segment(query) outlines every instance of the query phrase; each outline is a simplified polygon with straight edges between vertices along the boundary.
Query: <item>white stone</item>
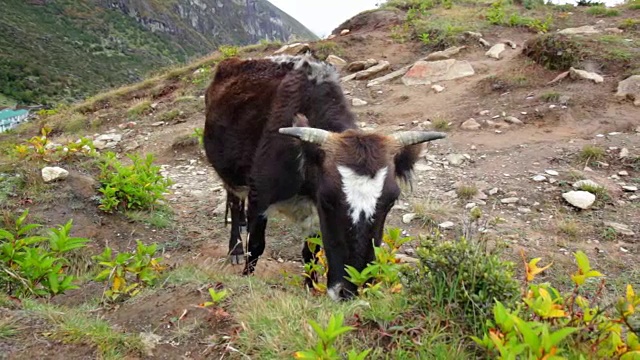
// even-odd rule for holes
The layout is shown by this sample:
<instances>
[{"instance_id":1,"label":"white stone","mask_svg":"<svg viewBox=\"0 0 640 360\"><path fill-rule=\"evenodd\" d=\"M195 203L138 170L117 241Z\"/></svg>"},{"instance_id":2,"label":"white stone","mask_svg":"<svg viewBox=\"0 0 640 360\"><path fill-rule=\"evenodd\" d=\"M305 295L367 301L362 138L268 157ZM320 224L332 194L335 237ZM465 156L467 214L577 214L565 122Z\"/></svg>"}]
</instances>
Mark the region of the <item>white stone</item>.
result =
<instances>
[{"instance_id":1,"label":"white stone","mask_svg":"<svg viewBox=\"0 0 640 360\"><path fill-rule=\"evenodd\" d=\"M406 85L410 86L417 85L429 85L435 82L452 80L460 78L474 75L475 73L474 69L468 61L458 61L454 59L447 59L449 60L431 61L433 62L421 61L416 62L406 73L402 78L402 82Z\"/></svg>"},{"instance_id":2,"label":"white stone","mask_svg":"<svg viewBox=\"0 0 640 360\"><path fill-rule=\"evenodd\" d=\"M623 190L627 191L628 192L633 192L638 191L638 187L636 186L628 185L624 185L626 186L622 186Z\"/></svg>"},{"instance_id":3,"label":"white stone","mask_svg":"<svg viewBox=\"0 0 640 360\"><path fill-rule=\"evenodd\" d=\"M434 92L439 93L445 90L445 87L437 84L434 85L433 84L431 88Z\"/></svg>"},{"instance_id":4,"label":"white stone","mask_svg":"<svg viewBox=\"0 0 640 360\"><path fill-rule=\"evenodd\" d=\"M545 170L545 174L546 173L549 175L553 176L557 176L560 174L557 171L553 170Z\"/></svg>"},{"instance_id":5,"label":"white stone","mask_svg":"<svg viewBox=\"0 0 640 360\"><path fill-rule=\"evenodd\" d=\"M629 156L629 150L626 148L622 148L619 153L619 158L622 159L623 159Z\"/></svg>"},{"instance_id":6,"label":"white stone","mask_svg":"<svg viewBox=\"0 0 640 360\"><path fill-rule=\"evenodd\" d=\"M573 79L581 79L590 80L594 82L595 83L601 83L605 80L604 79L601 75L583 70L576 69L572 67L571 67L569 71L569 77Z\"/></svg>"},{"instance_id":7,"label":"white stone","mask_svg":"<svg viewBox=\"0 0 640 360\"><path fill-rule=\"evenodd\" d=\"M519 198L517 197L511 197L507 198L501 199L501 203L504 204L514 204L518 202L519 200Z\"/></svg>"},{"instance_id":8,"label":"white stone","mask_svg":"<svg viewBox=\"0 0 640 360\"><path fill-rule=\"evenodd\" d=\"M583 209L587 209L596 201L596 196L586 191L571 191L562 194L562 197L570 204L578 208Z\"/></svg>"},{"instance_id":9,"label":"white stone","mask_svg":"<svg viewBox=\"0 0 640 360\"><path fill-rule=\"evenodd\" d=\"M543 175L537 175L533 177L532 180L538 182L542 182L547 180L547 178Z\"/></svg>"},{"instance_id":10,"label":"white stone","mask_svg":"<svg viewBox=\"0 0 640 360\"><path fill-rule=\"evenodd\" d=\"M449 229L454 227L455 225L454 223L450 221L447 221L440 224L439 225L440 228L445 229Z\"/></svg>"},{"instance_id":11,"label":"white stone","mask_svg":"<svg viewBox=\"0 0 640 360\"><path fill-rule=\"evenodd\" d=\"M501 43L492 46L485 54L487 56L498 60L501 58L501 54L506 48L505 44Z\"/></svg>"},{"instance_id":12,"label":"white stone","mask_svg":"<svg viewBox=\"0 0 640 360\"><path fill-rule=\"evenodd\" d=\"M558 33L568 35L587 35L596 34L600 33L600 30L597 30L594 26L590 25L586 25L580 27L563 29L558 31Z\"/></svg>"},{"instance_id":13,"label":"white stone","mask_svg":"<svg viewBox=\"0 0 640 360\"><path fill-rule=\"evenodd\" d=\"M617 233L627 236L635 236L635 234L632 230L630 226L624 224L613 222L609 222L605 221L604 224L605 227L609 227L614 229Z\"/></svg>"},{"instance_id":14,"label":"white stone","mask_svg":"<svg viewBox=\"0 0 640 360\"><path fill-rule=\"evenodd\" d=\"M635 106L640 106L640 75L633 75L622 81L618 82L617 92L615 95L616 97L625 98L632 100ZM635 130L639 133L640 131Z\"/></svg>"},{"instance_id":15,"label":"white stone","mask_svg":"<svg viewBox=\"0 0 640 360\"><path fill-rule=\"evenodd\" d=\"M364 106L368 104L369 103L361 99L357 98L353 98L352 101L352 105L355 107L359 107Z\"/></svg>"},{"instance_id":16,"label":"white stone","mask_svg":"<svg viewBox=\"0 0 640 360\"><path fill-rule=\"evenodd\" d=\"M402 221L404 224L408 224L416 218L417 214L415 213L407 213L402 216Z\"/></svg>"},{"instance_id":17,"label":"white stone","mask_svg":"<svg viewBox=\"0 0 640 360\"><path fill-rule=\"evenodd\" d=\"M42 177L45 182L50 182L58 180L63 180L67 178L69 174L70 173L66 170L60 167L44 167L41 171L41 173Z\"/></svg>"},{"instance_id":18,"label":"white stone","mask_svg":"<svg viewBox=\"0 0 640 360\"><path fill-rule=\"evenodd\" d=\"M518 118L511 116L507 116L509 117L505 117L504 120L505 121L508 123L516 125L523 125L524 123L520 120Z\"/></svg>"},{"instance_id":19,"label":"white stone","mask_svg":"<svg viewBox=\"0 0 640 360\"><path fill-rule=\"evenodd\" d=\"M481 128L481 126L475 119L471 118L462 123L461 128L461 129L466 130L477 130Z\"/></svg>"}]
</instances>

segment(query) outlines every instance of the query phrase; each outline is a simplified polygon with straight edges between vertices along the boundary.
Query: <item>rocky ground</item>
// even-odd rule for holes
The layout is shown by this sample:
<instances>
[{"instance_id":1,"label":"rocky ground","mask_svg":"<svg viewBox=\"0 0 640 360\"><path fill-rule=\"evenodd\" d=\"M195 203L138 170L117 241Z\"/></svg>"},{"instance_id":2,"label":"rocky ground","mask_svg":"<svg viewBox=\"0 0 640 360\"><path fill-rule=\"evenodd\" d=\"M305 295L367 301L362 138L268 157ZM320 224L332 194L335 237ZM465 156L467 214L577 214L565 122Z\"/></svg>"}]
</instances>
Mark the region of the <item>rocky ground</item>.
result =
<instances>
[{"instance_id":1,"label":"rocky ground","mask_svg":"<svg viewBox=\"0 0 640 360\"><path fill-rule=\"evenodd\" d=\"M365 19L356 18L349 33L337 31L333 41L335 53L328 59L341 69L344 89L363 130L389 132L402 129L435 129L448 132L448 138L431 143L416 166L412 189L407 188L386 223L416 237L437 228L448 237L484 233L489 240L508 244L515 260L523 249L528 257L541 257L556 264L545 276L567 281L564 267L573 264L572 252L582 249L609 278L612 292L617 292L616 284L631 282L639 285L640 220L640 79L589 58L569 70L548 70L523 54L536 34L515 28L494 27L481 34L471 30L461 35L462 43L437 52L424 48L418 41L397 42L388 35L397 18L383 12ZM96 210L92 191L84 194L76 184L92 181L82 169L68 168L69 178L49 186L58 196L70 202L32 199L35 215L57 224L72 216L80 235L93 238L96 252L107 243L122 249L131 247L135 238L164 243L163 257L172 265L190 265L238 274L242 268L223 264L229 229L224 227L224 190L193 137L194 130L204 127L203 92L207 82L183 88L168 80L152 88L155 92L148 111L137 117L126 113L147 92L142 91L122 102L113 102L85 114L90 122L98 122L93 139L97 147L118 152L154 153L164 175L175 182L166 198L174 214L170 225L162 228L137 223L115 215L110 217ZM101 310L109 321L130 331L154 333L162 338L158 358L202 358L186 344L171 338L167 330L159 330L170 316L203 299L201 290L176 288L115 309ZM283 219L271 219L267 230L267 248L256 275L268 279L280 279L283 273L300 273L300 234ZM637 55L640 37L637 30L619 33L620 18L601 19L578 13L568 26L557 29L583 40L592 37L621 37ZM81 303L100 292L99 286L88 281L87 287L56 300L63 305ZM478 223L471 223L468 214L477 207L483 213ZM245 56L269 55L276 49L252 50ZM39 352L52 356L53 344L37 346ZM10 358L19 358L20 345L9 345ZM66 348L76 358L83 358L84 349ZM309 45L317 52L326 50L325 42ZM58 141L74 136L61 131L53 140ZM414 242L402 250L411 258ZM304 45L296 45L281 52L298 51ZM134 323L129 320L133 314L145 318ZM363 26L377 19L379 27Z\"/></svg>"}]
</instances>

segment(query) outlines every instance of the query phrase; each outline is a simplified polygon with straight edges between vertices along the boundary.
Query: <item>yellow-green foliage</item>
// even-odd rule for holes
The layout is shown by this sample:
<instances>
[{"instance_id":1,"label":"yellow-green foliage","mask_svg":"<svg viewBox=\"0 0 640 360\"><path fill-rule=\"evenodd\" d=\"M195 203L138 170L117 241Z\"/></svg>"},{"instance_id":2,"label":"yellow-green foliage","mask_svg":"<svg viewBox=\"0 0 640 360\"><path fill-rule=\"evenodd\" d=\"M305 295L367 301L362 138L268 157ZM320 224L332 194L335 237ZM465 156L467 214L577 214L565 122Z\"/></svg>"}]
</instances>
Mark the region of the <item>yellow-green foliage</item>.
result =
<instances>
[{"instance_id":1,"label":"yellow-green foliage","mask_svg":"<svg viewBox=\"0 0 640 360\"><path fill-rule=\"evenodd\" d=\"M513 359L517 358L538 359L613 359L631 360L640 358L640 344L637 326L640 313L640 296L636 295L631 285L627 285L625 295L612 304L603 303L602 294L604 278L597 287L587 286L591 281L604 276L592 268L587 257L583 252L579 251L574 254L578 269L570 276L574 286L573 291L563 294L548 283L534 284L535 277L551 266L537 267L540 257L525 262L525 273L526 289L518 306L505 306L498 300L493 309L493 319L487 321L488 329L482 338L472 337L474 341L487 350L492 359Z\"/></svg>"}]
</instances>

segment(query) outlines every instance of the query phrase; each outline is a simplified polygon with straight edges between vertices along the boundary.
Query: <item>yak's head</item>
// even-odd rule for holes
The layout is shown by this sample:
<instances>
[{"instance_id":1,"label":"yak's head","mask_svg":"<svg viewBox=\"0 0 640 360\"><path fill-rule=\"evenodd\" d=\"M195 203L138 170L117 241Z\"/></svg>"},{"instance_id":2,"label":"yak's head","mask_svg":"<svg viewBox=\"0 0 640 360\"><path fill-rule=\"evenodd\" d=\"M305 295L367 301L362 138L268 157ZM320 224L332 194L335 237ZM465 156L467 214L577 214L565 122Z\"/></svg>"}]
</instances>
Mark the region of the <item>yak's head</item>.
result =
<instances>
[{"instance_id":1,"label":"yak's head","mask_svg":"<svg viewBox=\"0 0 640 360\"><path fill-rule=\"evenodd\" d=\"M328 293L333 299L348 298L356 292L356 286L345 280L345 265L351 265L361 272L374 258L373 242L379 247L383 235L385 219L400 194L399 181L409 181L413 167L418 158L423 143L444 138L446 134L434 132L407 131L386 135L352 129L339 133L335 133L306 126L307 122L303 115L297 115L296 126L278 129L280 133L298 138L304 142L305 163L315 169L317 207L325 250L329 266Z\"/></svg>"}]
</instances>

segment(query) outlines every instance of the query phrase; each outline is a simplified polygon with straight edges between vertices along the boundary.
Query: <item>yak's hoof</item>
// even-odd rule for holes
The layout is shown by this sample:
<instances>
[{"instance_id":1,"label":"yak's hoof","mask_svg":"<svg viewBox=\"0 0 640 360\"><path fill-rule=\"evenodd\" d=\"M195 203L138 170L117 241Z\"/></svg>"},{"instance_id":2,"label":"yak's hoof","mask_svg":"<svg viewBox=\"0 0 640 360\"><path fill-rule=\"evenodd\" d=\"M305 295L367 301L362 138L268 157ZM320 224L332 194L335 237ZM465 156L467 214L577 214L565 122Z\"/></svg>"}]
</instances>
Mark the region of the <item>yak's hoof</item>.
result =
<instances>
[{"instance_id":1,"label":"yak's hoof","mask_svg":"<svg viewBox=\"0 0 640 360\"><path fill-rule=\"evenodd\" d=\"M244 255L242 254L238 255L232 254L230 256L230 260L232 265L240 265L244 263Z\"/></svg>"}]
</instances>

